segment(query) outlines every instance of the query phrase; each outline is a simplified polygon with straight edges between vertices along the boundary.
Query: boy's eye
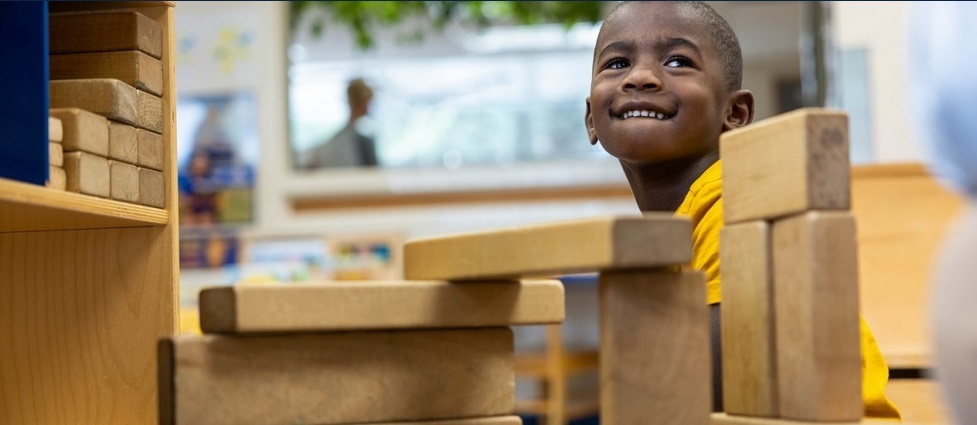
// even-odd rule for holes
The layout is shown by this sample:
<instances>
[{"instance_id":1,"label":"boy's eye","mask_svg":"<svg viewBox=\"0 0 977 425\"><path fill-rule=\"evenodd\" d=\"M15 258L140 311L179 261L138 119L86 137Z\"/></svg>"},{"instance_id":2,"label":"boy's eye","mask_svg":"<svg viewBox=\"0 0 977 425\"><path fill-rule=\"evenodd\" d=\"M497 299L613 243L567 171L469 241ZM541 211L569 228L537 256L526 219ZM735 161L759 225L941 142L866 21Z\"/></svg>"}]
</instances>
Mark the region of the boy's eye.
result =
<instances>
[{"instance_id":1,"label":"boy's eye","mask_svg":"<svg viewBox=\"0 0 977 425\"><path fill-rule=\"evenodd\" d=\"M667 59L665 62L664 66L669 67L684 67L692 65L691 61L687 58L680 56L675 56Z\"/></svg>"},{"instance_id":2,"label":"boy's eye","mask_svg":"<svg viewBox=\"0 0 977 425\"><path fill-rule=\"evenodd\" d=\"M629 66L629 62L625 59L621 58L617 58L608 62L605 66L606 69L620 69Z\"/></svg>"}]
</instances>

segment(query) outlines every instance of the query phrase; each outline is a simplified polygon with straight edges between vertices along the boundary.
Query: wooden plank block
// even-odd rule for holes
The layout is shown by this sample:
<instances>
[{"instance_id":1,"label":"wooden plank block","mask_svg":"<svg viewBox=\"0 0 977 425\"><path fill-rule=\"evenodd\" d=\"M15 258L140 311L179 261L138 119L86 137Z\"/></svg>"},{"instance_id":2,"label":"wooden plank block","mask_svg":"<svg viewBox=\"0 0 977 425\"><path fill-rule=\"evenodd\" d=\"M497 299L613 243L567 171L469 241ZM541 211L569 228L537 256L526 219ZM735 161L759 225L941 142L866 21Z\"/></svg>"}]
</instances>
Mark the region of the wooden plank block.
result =
<instances>
[{"instance_id":1,"label":"wooden plank block","mask_svg":"<svg viewBox=\"0 0 977 425\"><path fill-rule=\"evenodd\" d=\"M855 219L848 211L812 211L776 221L772 225L774 297L776 328L777 375L780 383L778 396L780 416L784 418L813 421L857 421L862 415L860 330L858 311L858 281Z\"/></svg>"},{"instance_id":2,"label":"wooden plank block","mask_svg":"<svg viewBox=\"0 0 977 425\"><path fill-rule=\"evenodd\" d=\"M137 12L110 12L106 13L80 14L52 14L49 19L49 53L102 52L106 51L139 50L155 58L161 58L163 34L159 23Z\"/></svg>"},{"instance_id":3,"label":"wooden plank block","mask_svg":"<svg viewBox=\"0 0 977 425\"><path fill-rule=\"evenodd\" d=\"M131 164L138 164L138 144L137 129L130 125L109 121L109 134L108 157L111 159ZM159 136L161 145L161 136Z\"/></svg>"},{"instance_id":4,"label":"wooden plank block","mask_svg":"<svg viewBox=\"0 0 977 425\"><path fill-rule=\"evenodd\" d=\"M764 221L752 221L738 224L727 225L721 231L720 263L723 286L721 311L723 394L723 408L729 414L769 417L778 417L777 384L774 345L774 320L770 241L770 225Z\"/></svg>"},{"instance_id":5,"label":"wooden plank block","mask_svg":"<svg viewBox=\"0 0 977 425\"><path fill-rule=\"evenodd\" d=\"M239 285L204 289L199 296L201 330L210 333L250 333L422 328L484 327L563 322L565 313L563 285L557 280L528 280L520 282L491 282L472 284L451 283L444 281L397 281L331 282L274 286L257 286Z\"/></svg>"},{"instance_id":6,"label":"wooden plank block","mask_svg":"<svg viewBox=\"0 0 977 425\"><path fill-rule=\"evenodd\" d=\"M159 171L163 171L163 166L165 162L165 152L163 139L161 135L142 129L136 129L137 143L137 165Z\"/></svg>"},{"instance_id":7,"label":"wooden plank block","mask_svg":"<svg viewBox=\"0 0 977 425\"><path fill-rule=\"evenodd\" d=\"M809 210L847 210L850 205L850 181L847 115L843 111L809 108L781 115L721 135L720 147L723 164L724 218L727 224L759 219L772 219Z\"/></svg>"},{"instance_id":8,"label":"wooden plank block","mask_svg":"<svg viewBox=\"0 0 977 425\"><path fill-rule=\"evenodd\" d=\"M49 136L49 142L60 143L63 139L63 126L61 120L55 117L49 117L49 128L48 132Z\"/></svg>"},{"instance_id":9,"label":"wooden plank block","mask_svg":"<svg viewBox=\"0 0 977 425\"><path fill-rule=\"evenodd\" d=\"M162 134L163 126L162 99L149 93L138 90L136 92L138 108L137 115L138 127L152 131L158 134Z\"/></svg>"},{"instance_id":10,"label":"wooden plank block","mask_svg":"<svg viewBox=\"0 0 977 425\"><path fill-rule=\"evenodd\" d=\"M797 421L777 418L765 418L742 416L736 416L723 413L712 413L710 420L710 425L811 425L812 422ZM876 420L854 420L856 421L831 422L831 425L856 425L879 424L889 424L893 423L892 421Z\"/></svg>"},{"instance_id":11,"label":"wooden plank block","mask_svg":"<svg viewBox=\"0 0 977 425\"><path fill-rule=\"evenodd\" d=\"M108 121L103 117L88 111L76 108L59 108L50 110L50 114L62 121L63 131L63 138L61 144L64 151L83 151L102 156L108 156L108 142L109 138L108 129Z\"/></svg>"},{"instance_id":12,"label":"wooden plank block","mask_svg":"<svg viewBox=\"0 0 977 425\"><path fill-rule=\"evenodd\" d=\"M110 173L110 198L118 200L133 203L138 203L140 191L139 176L139 170L136 166L109 159Z\"/></svg>"},{"instance_id":13,"label":"wooden plank block","mask_svg":"<svg viewBox=\"0 0 977 425\"><path fill-rule=\"evenodd\" d=\"M108 159L82 151L64 153L64 169L66 173L66 190L74 192L108 198L110 194L110 175Z\"/></svg>"},{"instance_id":14,"label":"wooden plank block","mask_svg":"<svg viewBox=\"0 0 977 425\"><path fill-rule=\"evenodd\" d=\"M49 142L49 162L51 166L59 167L63 167L63 146L59 143L53 142Z\"/></svg>"},{"instance_id":15,"label":"wooden plank block","mask_svg":"<svg viewBox=\"0 0 977 425\"><path fill-rule=\"evenodd\" d=\"M78 79L74 80L54 80L50 82L50 100L52 108L80 108L119 122L135 125L137 124L137 90L130 86L116 79Z\"/></svg>"},{"instance_id":16,"label":"wooden plank block","mask_svg":"<svg viewBox=\"0 0 977 425\"><path fill-rule=\"evenodd\" d=\"M139 192L138 203L149 206L160 208L165 208L165 187L164 176L162 172L143 168L139 168Z\"/></svg>"},{"instance_id":17,"label":"wooden plank block","mask_svg":"<svg viewBox=\"0 0 977 425\"><path fill-rule=\"evenodd\" d=\"M163 69L161 61L137 50L124 51L62 54L57 54L49 56L50 64L50 79L55 80L102 78L110 78L117 79L129 85L157 96L162 96L163 80Z\"/></svg>"},{"instance_id":18,"label":"wooden plank block","mask_svg":"<svg viewBox=\"0 0 977 425\"><path fill-rule=\"evenodd\" d=\"M53 189L60 190L66 190L67 180L66 174L64 169L60 167L51 165L49 168L49 178L45 186Z\"/></svg>"},{"instance_id":19,"label":"wooden plank block","mask_svg":"<svg viewBox=\"0 0 977 425\"><path fill-rule=\"evenodd\" d=\"M395 422L389 422L366 424L361 425L522 425L522 419L518 416L513 415L509 416L499 416L489 417L471 418L451 419L445 420L423 421Z\"/></svg>"},{"instance_id":20,"label":"wooden plank block","mask_svg":"<svg viewBox=\"0 0 977 425\"><path fill-rule=\"evenodd\" d=\"M160 381L160 424L266 424L328 424L428 420L483 416L510 415L514 407L513 336L509 328L486 329L291 334L284 336L183 336L161 340L159 349Z\"/></svg>"},{"instance_id":21,"label":"wooden plank block","mask_svg":"<svg viewBox=\"0 0 977 425\"><path fill-rule=\"evenodd\" d=\"M636 272L604 272L599 276L600 318L600 423L609 425L632 424L707 424L712 402L709 345L709 315L705 301L705 278L701 272L640 271Z\"/></svg>"},{"instance_id":22,"label":"wooden plank block","mask_svg":"<svg viewBox=\"0 0 977 425\"><path fill-rule=\"evenodd\" d=\"M461 280L511 278L596 271L600 270L644 268L688 264L691 258L691 221L663 213L641 217L603 217L573 220L496 230L414 240L404 245L406 279Z\"/></svg>"}]
</instances>

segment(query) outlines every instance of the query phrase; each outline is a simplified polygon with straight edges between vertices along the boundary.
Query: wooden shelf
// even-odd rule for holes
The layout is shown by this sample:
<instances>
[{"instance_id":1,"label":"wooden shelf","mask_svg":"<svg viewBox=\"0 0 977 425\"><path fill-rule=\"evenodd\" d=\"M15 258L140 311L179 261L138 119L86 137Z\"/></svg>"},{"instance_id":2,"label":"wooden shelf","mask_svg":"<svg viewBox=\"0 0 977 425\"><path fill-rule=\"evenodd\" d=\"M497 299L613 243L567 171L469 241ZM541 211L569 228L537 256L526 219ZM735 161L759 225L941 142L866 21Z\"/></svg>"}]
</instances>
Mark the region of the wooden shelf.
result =
<instances>
[{"instance_id":1,"label":"wooden shelf","mask_svg":"<svg viewBox=\"0 0 977 425\"><path fill-rule=\"evenodd\" d=\"M166 210L143 206L74 193L61 191L6 179L0 179L0 232L64 230L157 226L166 225L169 218Z\"/></svg>"}]
</instances>

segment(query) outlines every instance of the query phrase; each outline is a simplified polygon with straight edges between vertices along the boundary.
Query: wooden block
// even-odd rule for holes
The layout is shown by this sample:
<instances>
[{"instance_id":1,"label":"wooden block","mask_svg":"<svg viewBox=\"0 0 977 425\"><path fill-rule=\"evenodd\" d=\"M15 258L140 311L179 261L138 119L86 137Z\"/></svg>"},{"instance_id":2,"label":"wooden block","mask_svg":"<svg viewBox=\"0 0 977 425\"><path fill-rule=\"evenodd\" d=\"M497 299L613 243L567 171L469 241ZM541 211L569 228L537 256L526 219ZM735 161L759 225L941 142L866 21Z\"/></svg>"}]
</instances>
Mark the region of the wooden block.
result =
<instances>
[{"instance_id":1,"label":"wooden block","mask_svg":"<svg viewBox=\"0 0 977 425\"><path fill-rule=\"evenodd\" d=\"M160 424L263 424L267 425L330 424L430 420L484 416L511 415L515 405L512 331L506 327L486 329L292 334L283 336L183 336L161 340L159 350L160 382Z\"/></svg>"},{"instance_id":2,"label":"wooden block","mask_svg":"<svg viewBox=\"0 0 977 425\"><path fill-rule=\"evenodd\" d=\"M395 422L374 423L362 425L522 425L521 417L512 415L513 416L502 416L456 419L425 421Z\"/></svg>"},{"instance_id":3,"label":"wooden block","mask_svg":"<svg viewBox=\"0 0 977 425\"><path fill-rule=\"evenodd\" d=\"M66 190L73 192L109 198L110 194L110 175L108 159L85 152L77 151L64 153L64 168L66 175Z\"/></svg>"},{"instance_id":4,"label":"wooden block","mask_svg":"<svg viewBox=\"0 0 977 425\"><path fill-rule=\"evenodd\" d=\"M138 144L137 129L130 125L109 121L109 134L108 157L111 159L131 164L138 164Z\"/></svg>"},{"instance_id":5,"label":"wooden block","mask_svg":"<svg viewBox=\"0 0 977 425\"><path fill-rule=\"evenodd\" d=\"M752 221L738 224L727 225L721 231L720 257L722 286L722 361L724 409L729 414L769 417L778 417L776 368L774 346L774 326L773 295L771 270L770 227L766 221Z\"/></svg>"},{"instance_id":6,"label":"wooden block","mask_svg":"<svg viewBox=\"0 0 977 425\"><path fill-rule=\"evenodd\" d=\"M163 130L163 114L162 99L149 93L142 91L137 91L137 97L138 107L137 118L138 126L144 129L152 131L158 134L162 134Z\"/></svg>"},{"instance_id":7,"label":"wooden block","mask_svg":"<svg viewBox=\"0 0 977 425\"><path fill-rule=\"evenodd\" d=\"M103 116L110 119L128 124L137 125L137 90L130 86L116 79L77 79L75 80L54 80L50 82L50 103L52 108L80 108Z\"/></svg>"},{"instance_id":8,"label":"wooden block","mask_svg":"<svg viewBox=\"0 0 977 425\"><path fill-rule=\"evenodd\" d=\"M61 120L55 117L49 117L49 142L60 143L63 139L63 126Z\"/></svg>"},{"instance_id":9,"label":"wooden block","mask_svg":"<svg viewBox=\"0 0 977 425\"><path fill-rule=\"evenodd\" d=\"M137 165L162 172L166 157L164 144L162 136L146 130L140 129L136 129L137 147Z\"/></svg>"},{"instance_id":10,"label":"wooden block","mask_svg":"<svg viewBox=\"0 0 977 425\"><path fill-rule=\"evenodd\" d=\"M53 142L49 142L49 165L57 167L63 167L63 146L59 143Z\"/></svg>"},{"instance_id":11,"label":"wooden block","mask_svg":"<svg viewBox=\"0 0 977 425\"><path fill-rule=\"evenodd\" d=\"M710 425L811 425L811 422L805 422L782 419L764 418L731 415L724 413L712 413L710 420ZM835 422L831 422L831 425L856 425L879 424L889 424L893 423L892 421L876 420L854 420L856 421Z\"/></svg>"},{"instance_id":12,"label":"wooden block","mask_svg":"<svg viewBox=\"0 0 977 425\"><path fill-rule=\"evenodd\" d=\"M486 327L563 322L565 312L563 286L557 280L530 280L521 282L451 283L444 281L396 281L332 282L275 286L257 286L239 285L204 289L199 296L201 329L209 333L250 333L422 328Z\"/></svg>"},{"instance_id":13,"label":"wooden block","mask_svg":"<svg viewBox=\"0 0 977 425\"><path fill-rule=\"evenodd\" d=\"M784 418L811 421L855 421L862 417L861 365L856 234L854 217L847 211L812 211L807 213L775 221L772 226L774 301L776 324L777 375L780 383L778 396L780 416Z\"/></svg>"},{"instance_id":14,"label":"wooden block","mask_svg":"<svg viewBox=\"0 0 977 425\"><path fill-rule=\"evenodd\" d=\"M575 220L415 240L404 245L406 279L458 280L497 279L597 271L602 270L644 268L688 264L691 259L691 221L663 213L641 217L604 217Z\"/></svg>"},{"instance_id":15,"label":"wooden block","mask_svg":"<svg viewBox=\"0 0 977 425\"><path fill-rule=\"evenodd\" d=\"M163 80L163 67L161 61L139 51L132 50L124 51L63 54L50 55L50 79L55 80L102 78L113 78L157 96L162 96Z\"/></svg>"},{"instance_id":16,"label":"wooden block","mask_svg":"<svg viewBox=\"0 0 977 425\"><path fill-rule=\"evenodd\" d=\"M45 186L53 189L60 190L65 190L67 185L66 178L66 174L64 169L60 167L56 166L49 166L49 178Z\"/></svg>"},{"instance_id":17,"label":"wooden block","mask_svg":"<svg viewBox=\"0 0 977 425\"><path fill-rule=\"evenodd\" d=\"M810 210L847 210L850 205L850 175L847 115L842 111L808 108L781 115L721 135L720 147L723 164L724 218L727 224L760 219L773 219Z\"/></svg>"},{"instance_id":18,"label":"wooden block","mask_svg":"<svg viewBox=\"0 0 977 425\"><path fill-rule=\"evenodd\" d=\"M108 147L109 143L108 121L103 117L88 111L76 108L50 109L50 114L62 121L63 131L63 138L61 144L64 151L83 151L102 156L107 156L109 151Z\"/></svg>"},{"instance_id":19,"label":"wooden block","mask_svg":"<svg viewBox=\"0 0 977 425\"><path fill-rule=\"evenodd\" d=\"M706 303L704 275L700 272L637 271L633 272L604 272L599 276L600 352L600 415L602 424L678 424L695 425L708 423L712 402L710 364L709 315Z\"/></svg>"},{"instance_id":20,"label":"wooden block","mask_svg":"<svg viewBox=\"0 0 977 425\"><path fill-rule=\"evenodd\" d=\"M163 33L159 23L137 12L109 12L107 13L79 14L52 14L49 19L49 50L51 54L60 53L97 52L129 50L139 50L155 58L161 58Z\"/></svg>"},{"instance_id":21,"label":"wooden block","mask_svg":"<svg viewBox=\"0 0 977 425\"><path fill-rule=\"evenodd\" d=\"M159 208L165 208L165 191L164 176L162 172L143 168L139 168L139 192L138 203Z\"/></svg>"},{"instance_id":22,"label":"wooden block","mask_svg":"<svg viewBox=\"0 0 977 425\"><path fill-rule=\"evenodd\" d=\"M109 160L110 172L110 198L118 200L133 203L137 203L139 200L140 189L139 176L139 170L136 166L112 160Z\"/></svg>"}]
</instances>

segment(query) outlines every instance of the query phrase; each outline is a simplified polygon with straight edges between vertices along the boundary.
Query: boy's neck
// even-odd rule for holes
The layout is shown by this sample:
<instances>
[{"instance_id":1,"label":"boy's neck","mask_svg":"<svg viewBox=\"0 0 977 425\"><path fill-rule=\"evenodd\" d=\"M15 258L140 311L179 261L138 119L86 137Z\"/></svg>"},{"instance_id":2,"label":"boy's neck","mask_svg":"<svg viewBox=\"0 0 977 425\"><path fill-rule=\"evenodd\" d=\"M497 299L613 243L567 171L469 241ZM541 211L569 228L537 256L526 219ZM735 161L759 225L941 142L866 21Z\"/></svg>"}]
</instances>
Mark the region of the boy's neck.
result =
<instances>
[{"instance_id":1,"label":"boy's neck","mask_svg":"<svg viewBox=\"0 0 977 425\"><path fill-rule=\"evenodd\" d=\"M675 212L685 198L692 184L712 165L719 159L718 151L692 160L684 159L661 163L647 164L630 164L622 162L622 166L629 183L638 206L641 211L658 211Z\"/></svg>"}]
</instances>

